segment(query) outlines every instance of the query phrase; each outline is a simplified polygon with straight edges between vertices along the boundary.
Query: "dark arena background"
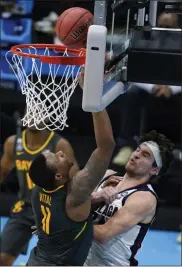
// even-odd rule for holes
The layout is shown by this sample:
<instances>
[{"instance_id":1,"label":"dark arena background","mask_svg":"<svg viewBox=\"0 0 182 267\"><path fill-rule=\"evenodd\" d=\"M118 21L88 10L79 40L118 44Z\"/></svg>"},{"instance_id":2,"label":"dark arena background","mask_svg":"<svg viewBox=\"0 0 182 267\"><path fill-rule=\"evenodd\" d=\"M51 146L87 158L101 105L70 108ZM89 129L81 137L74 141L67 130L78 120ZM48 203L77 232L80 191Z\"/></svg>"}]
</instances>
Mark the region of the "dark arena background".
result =
<instances>
[{"instance_id":1,"label":"dark arena background","mask_svg":"<svg viewBox=\"0 0 182 267\"><path fill-rule=\"evenodd\" d=\"M151 130L155 130L166 135L175 145L174 152L174 160L169 172L152 184L159 198L159 204L157 216L147 236L143 247L138 255L140 265L181 265L181 194L182 177L181 172L182 153L181 142L181 136L182 120L181 113L182 109L181 100L181 89L173 90L167 85L165 85L165 90L158 95L153 93L153 91L133 83L132 88L129 94L120 95L114 102L109 105L107 109L110 116L117 145L110 165L110 169L114 169L122 174L125 172L125 165L131 153L136 147L139 136ZM23 116L26 106L25 97L21 92L20 87L14 74L9 67L5 56L10 47L15 44L38 43L59 43L55 36L55 24L58 17L62 12L71 7L82 7L94 12L94 1L90 0L81 1L67 0L28 0L24 1L18 0L0 0L0 30L1 61L0 86L0 157L3 153L3 147L6 139L11 135L16 134L20 127L17 121L19 116ZM68 127L58 133L68 139L72 145L81 168L83 168L96 144L93 130L93 126L91 114L83 111L81 106L82 102L82 91L77 87L71 98L68 113ZM13 168L9 175L0 186L0 222L2 230L10 214L11 208L17 199L18 185L15 168ZM127 18L127 12L117 12L115 21L114 44L119 47L125 34ZM160 26L164 28L182 28L182 23L181 14L172 13L172 17L163 18ZM18 258L13 265L25 265L31 249L35 244L36 240L34 235L23 253ZM137 19L137 8L132 8L130 15L130 28L135 26ZM112 18L112 12L111 5L113 1L108 1L107 27L111 30ZM159 1L157 19L166 11L166 6L165 1ZM47 78L47 69L43 69L42 74L43 78ZM109 32L107 46L109 51L111 37ZM153 62L150 67L151 71L157 67ZM140 64L135 72L140 72Z\"/></svg>"}]
</instances>

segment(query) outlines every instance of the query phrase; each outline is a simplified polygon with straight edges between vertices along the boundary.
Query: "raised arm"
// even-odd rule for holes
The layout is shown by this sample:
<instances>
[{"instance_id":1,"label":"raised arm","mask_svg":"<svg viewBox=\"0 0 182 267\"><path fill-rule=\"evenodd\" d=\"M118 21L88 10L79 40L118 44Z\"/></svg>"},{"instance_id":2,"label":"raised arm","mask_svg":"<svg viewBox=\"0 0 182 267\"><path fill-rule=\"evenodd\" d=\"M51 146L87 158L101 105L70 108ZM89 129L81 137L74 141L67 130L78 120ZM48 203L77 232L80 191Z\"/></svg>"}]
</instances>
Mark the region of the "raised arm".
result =
<instances>
[{"instance_id":1,"label":"raised arm","mask_svg":"<svg viewBox=\"0 0 182 267\"><path fill-rule=\"evenodd\" d=\"M75 220L83 220L87 218L89 214L90 210L91 202L91 195L95 188L98 184L104 175L109 165L115 145L115 141L114 141L112 129L110 120L106 110L97 113L93 113L93 117L94 129L97 147L92 154L84 168L80 171L77 174L71 181L69 185L67 198L66 203L66 207L68 216Z\"/></svg>"},{"instance_id":2,"label":"raised arm","mask_svg":"<svg viewBox=\"0 0 182 267\"><path fill-rule=\"evenodd\" d=\"M14 157L13 152L14 152L15 136L10 136L5 142L3 151L3 155L1 159L0 166L0 182L2 182L13 168L15 165Z\"/></svg>"}]
</instances>

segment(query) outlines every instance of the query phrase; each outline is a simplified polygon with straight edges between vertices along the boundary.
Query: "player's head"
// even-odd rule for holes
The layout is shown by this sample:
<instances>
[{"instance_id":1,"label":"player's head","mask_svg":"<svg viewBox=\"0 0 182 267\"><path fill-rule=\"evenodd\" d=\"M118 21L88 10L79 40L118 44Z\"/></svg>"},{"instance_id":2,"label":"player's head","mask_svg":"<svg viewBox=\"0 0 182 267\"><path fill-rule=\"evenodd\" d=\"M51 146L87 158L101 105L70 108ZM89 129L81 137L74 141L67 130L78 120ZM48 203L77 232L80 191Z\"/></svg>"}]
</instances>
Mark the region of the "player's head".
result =
<instances>
[{"instance_id":1,"label":"player's head","mask_svg":"<svg viewBox=\"0 0 182 267\"><path fill-rule=\"evenodd\" d=\"M49 151L46 151L36 157L31 166L29 172L30 177L35 184L40 187L48 190L52 190L56 188L56 187L65 183L66 183L69 178L69 172L72 166L73 166L73 162L67 158L65 154L61 151L57 152L58 153L53 153Z\"/></svg>"},{"instance_id":2,"label":"player's head","mask_svg":"<svg viewBox=\"0 0 182 267\"><path fill-rule=\"evenodd\" d=\"M152 131L147 134L144 135L140 138L139 145L135 151L132 154L126 166L126 170L129 175L135 177L139 179L144 177L148 179L159 174L165 173L171 165L173 157L172 155L173 145L169 139L164 135L156 132L157 131Z\"/></svg>"}]
</instances>

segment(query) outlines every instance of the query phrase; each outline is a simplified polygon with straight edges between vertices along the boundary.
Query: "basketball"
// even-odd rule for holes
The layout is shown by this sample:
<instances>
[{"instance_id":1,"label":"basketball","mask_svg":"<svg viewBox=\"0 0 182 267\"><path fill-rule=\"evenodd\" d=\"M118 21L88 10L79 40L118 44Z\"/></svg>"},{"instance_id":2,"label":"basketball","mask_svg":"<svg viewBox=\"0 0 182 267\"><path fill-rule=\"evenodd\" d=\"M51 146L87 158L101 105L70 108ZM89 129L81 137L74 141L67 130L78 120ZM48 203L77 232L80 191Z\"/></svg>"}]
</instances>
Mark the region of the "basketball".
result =
<instances>
[{"instance_id":1,"label":"basketball","mask_svg":"<svg viewBox=\"0 0 182 267\"><path fill-rule=\"evenodd\" d=\"M56 26L56 34L59 39L61 43L72 48L85 48L86 45L87 35L88 30L89 26L93 24L93 15L87 10L83 8L78 7L74 7L67 10L61 14L57 21Z\"/></svg>"}]
</instances>

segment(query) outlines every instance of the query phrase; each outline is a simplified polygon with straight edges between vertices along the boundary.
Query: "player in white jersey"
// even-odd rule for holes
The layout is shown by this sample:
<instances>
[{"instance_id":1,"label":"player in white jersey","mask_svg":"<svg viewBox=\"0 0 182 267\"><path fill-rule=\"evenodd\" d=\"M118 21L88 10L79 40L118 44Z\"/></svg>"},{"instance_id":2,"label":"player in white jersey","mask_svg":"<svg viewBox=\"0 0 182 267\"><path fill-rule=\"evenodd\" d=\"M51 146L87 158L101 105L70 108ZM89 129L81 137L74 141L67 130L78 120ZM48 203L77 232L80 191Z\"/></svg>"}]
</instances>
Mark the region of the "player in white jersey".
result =
<instances>
[{"instance_id":1,"label":"player in white jersey","mask_svg":"<svg viewBox=\"0 0 182 267\"><path fill-rule=\"evenodd\" d=\"M145 236L156 215L157 203L157 197L150 183L151 179L155 176L161 175L167 171L172 161L172 153L173 145L165 136L154 131L153 131L141 137L138 148L133 153L126 166L126 174L120 179L116 180L118 174L113 171L111 173L107 171L106 176L99 185L93 195L93 201L100 202L107 199L107 194L110 198L111 202L100 203L93 211L94 233L94 239L86 261L85 265L89 266L94 265L119 266L138 265L135 256L142 243Z\"/></svg>"}]
</instances>

